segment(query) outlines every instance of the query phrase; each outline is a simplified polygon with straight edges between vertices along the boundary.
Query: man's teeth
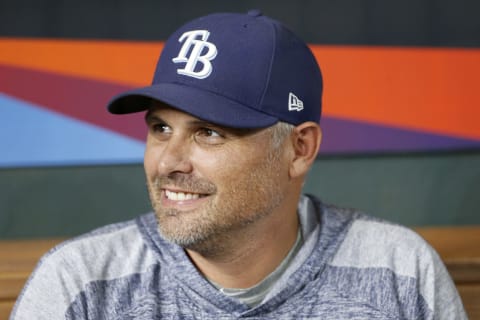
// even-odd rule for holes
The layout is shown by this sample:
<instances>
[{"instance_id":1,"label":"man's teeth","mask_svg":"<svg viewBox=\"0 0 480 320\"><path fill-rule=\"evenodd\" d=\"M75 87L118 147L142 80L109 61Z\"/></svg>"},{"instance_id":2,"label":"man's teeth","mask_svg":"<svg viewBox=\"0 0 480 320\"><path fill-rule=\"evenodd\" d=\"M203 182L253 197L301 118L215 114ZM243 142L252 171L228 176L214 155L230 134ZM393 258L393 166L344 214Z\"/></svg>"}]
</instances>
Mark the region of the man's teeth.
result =
<instances>
[{"instance_id":1,"label":"man's teeth","mask_svg":"<svg viewBox=\"0 0 480 320\"><path fill-rule=\"evenodd\" d=\"M165 190L165 194L168 199L171 200L177 201L190 200L197 199L201 196L199 194L193 193L175 192L167 190Z\"/></svg>"}]
</instances>

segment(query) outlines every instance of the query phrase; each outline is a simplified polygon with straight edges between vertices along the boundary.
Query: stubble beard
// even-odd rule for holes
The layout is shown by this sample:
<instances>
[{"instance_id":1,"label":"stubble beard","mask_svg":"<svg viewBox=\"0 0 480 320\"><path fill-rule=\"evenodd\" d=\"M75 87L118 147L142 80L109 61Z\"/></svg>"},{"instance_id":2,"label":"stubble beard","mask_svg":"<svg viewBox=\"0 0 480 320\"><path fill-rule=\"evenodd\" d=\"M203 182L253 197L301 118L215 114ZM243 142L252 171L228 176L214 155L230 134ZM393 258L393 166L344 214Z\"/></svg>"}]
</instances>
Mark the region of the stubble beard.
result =
<instances>
[{"instance_id":1,"label":"stubble beard","mask_svg":"<svg viewBox=\"0 0 480 320\"><path fill-rule=\"evenodd\" d=\"M218 191L215 185L209 181L181 173L176 173L166 177L159 177L147 182L150 197L159 225L159 230L163 238L186 249L195 251L205 256L214 256L224 254L229 248L235 233L271 214L282 202L285 190L282 190L278 181L280 173L280 167L277 156L271 154L258 166L249 172L242 173L243 177L235 181L231 181L231 185ZM160 202L161 196L161 188L167 184L173 185L202 193L208 193L213 198L202 204L202 208L189 212L183 212L175 209L162 207Z\"/></svg>"}]
</instances>

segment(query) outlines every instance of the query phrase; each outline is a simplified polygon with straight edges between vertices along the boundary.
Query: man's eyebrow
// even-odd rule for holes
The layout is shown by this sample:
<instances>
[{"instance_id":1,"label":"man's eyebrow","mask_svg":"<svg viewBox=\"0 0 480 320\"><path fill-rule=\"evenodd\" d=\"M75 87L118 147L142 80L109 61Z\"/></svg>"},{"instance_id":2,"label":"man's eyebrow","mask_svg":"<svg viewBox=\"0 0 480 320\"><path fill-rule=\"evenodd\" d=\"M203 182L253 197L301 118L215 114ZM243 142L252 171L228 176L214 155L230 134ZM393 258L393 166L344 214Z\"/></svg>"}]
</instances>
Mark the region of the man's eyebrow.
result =
<instances>
[{"instance_id":1,"label":"man's eyebrow","mask_svg":"<svg viewBox=\"0 0 480 320\"><path fill-rule=\"evenodd\" d=\"M233 134L241 136L251 134L259 131L262 129L248 129L234 128L220 125L215 123L200 119L192 119L187 121L187 125L192 128L198 128L203 127L216 129ZM167 122L159 116L153 112L148 111L145 115L145 121L147 124L152 123L162 123L167 124Z\"/></svg>"},{"instance_id":2,"label":"man's eyebrow","mask_svg":"<svg viewBox=\"0 0 480 320\"><path fill-rule=\"evenodd\" d=\"M151 112L147 112L145 115L145 121L146 123L157 122L166 122L158 116L154 114Z\"/></svg>"},{"instance_id":3,"label":"man's eyebrow","mask_svg":"<svg viewBox=\"0 0 480 320\"><path fill-rule=\"evenodd\" d=\"M214 123L199 119L194 119L190 121L188 121L188 124L192 126L196 126L200 127L202 126L209 127L213 127L221 129L226 129L223 126L215 124Z\"/></svg>"},{"instance_id":4,"label":"man's eyebrow","mask_svg":"<svg viewBox=\"0 0 480 320\"><path fill-rule=\"evenodd\" d=\"M238 136L242 136L256 133L257 132L262 130L260 129L255 129L235 128L221 125L217 124L207 121L199 119L197 119L189 121L189 125L193 127L203 127L215 129Z\"/></svg>"}]
</instances>

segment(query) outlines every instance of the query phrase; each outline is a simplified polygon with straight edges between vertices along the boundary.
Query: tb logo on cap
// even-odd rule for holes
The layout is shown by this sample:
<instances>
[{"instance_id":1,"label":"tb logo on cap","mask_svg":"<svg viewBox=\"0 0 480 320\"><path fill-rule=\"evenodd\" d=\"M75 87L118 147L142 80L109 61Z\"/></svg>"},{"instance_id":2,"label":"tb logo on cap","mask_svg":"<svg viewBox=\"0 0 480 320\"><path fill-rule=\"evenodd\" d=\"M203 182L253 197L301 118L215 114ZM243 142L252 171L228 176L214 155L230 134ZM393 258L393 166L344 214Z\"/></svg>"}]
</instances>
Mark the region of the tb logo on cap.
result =
<instances>
[{"instance_id":1,"label":"tb logo on cap","mask_svg":"<svg viewBox=\"0 0 480 320\"><path fill-rule=\"evenodd\" d=\"M178 56L171 60L175 63L186 63L183 69L177 69L178 74L189 76L199 79L205 79L212 73L212 66L211 61L217 56L217 48L213 43L207 42L207 40L210 34L207 30L194 30L183 33L178 42L184 42ZM197 63L201 63L202 65L201 70L196 70ZM205 47L207 51L203 53ZM186 56L190 53L189 57Z\"/></svg>"}]
</instances>

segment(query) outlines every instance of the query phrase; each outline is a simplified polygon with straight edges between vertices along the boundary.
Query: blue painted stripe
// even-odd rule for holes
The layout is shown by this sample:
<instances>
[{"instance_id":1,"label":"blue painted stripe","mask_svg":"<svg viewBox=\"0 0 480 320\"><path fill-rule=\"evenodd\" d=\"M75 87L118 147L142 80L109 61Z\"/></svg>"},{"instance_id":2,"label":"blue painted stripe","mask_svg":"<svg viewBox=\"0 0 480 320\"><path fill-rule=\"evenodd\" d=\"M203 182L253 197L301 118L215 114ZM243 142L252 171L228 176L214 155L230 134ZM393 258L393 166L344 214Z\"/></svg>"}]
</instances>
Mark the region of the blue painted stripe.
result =
<instances>
[{"instance_id":1,"label":"blue painted stripe","mask_svg":"<svg viewBox=\"0 0 480 320\"><path fill-rule=\"evenodd\" d=\"M122 163L139 163L143 162L144 143L139 141L75 119L51 111L15 98L0 93L0 118L2 122L0 129L0 167L10 167L60 165L111 164Z\"/></svg>"}]
</instances>

